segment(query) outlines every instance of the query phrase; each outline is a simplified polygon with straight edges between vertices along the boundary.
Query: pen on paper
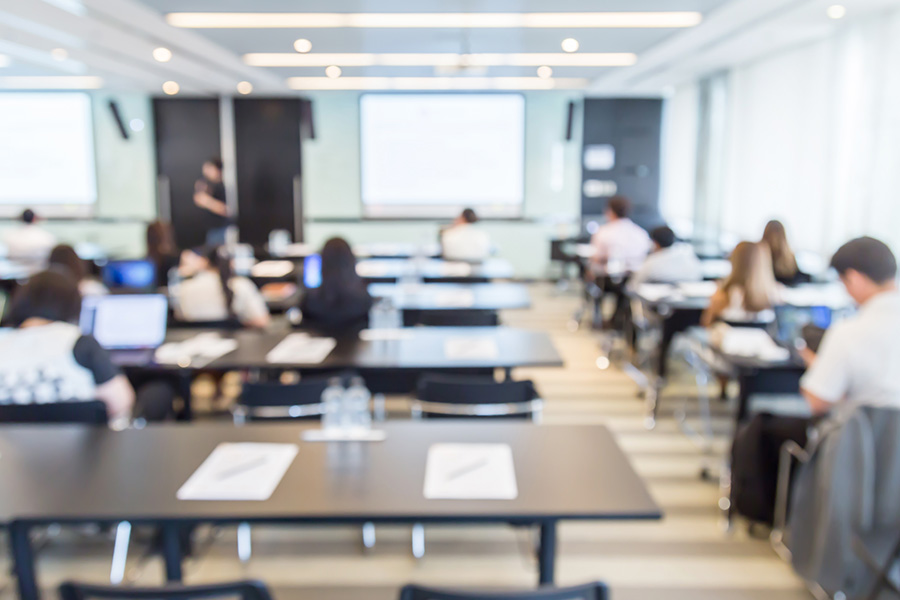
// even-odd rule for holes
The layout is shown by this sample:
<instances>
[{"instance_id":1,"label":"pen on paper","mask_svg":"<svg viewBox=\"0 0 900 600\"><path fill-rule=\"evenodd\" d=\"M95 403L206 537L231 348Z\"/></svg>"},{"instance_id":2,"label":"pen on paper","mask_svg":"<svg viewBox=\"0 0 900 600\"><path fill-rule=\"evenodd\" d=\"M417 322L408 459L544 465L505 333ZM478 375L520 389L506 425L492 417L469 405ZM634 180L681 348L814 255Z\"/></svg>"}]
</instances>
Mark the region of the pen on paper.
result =
<instances>
[{"instance_id":1,"label":"pen on paper","mask_svg":"<svg viewBox=\"0 0 900 600\"><path fill-rule=\"evenodd\" d=\"M490 462L485 458L455 470L448 474L446 480L447 482L452 481L478 470L485 466Z\"/></svg>"},{"instance_id":2,"label":"pen on paper","mask_svg":"<svg viewBox=\"0 0 900 600\"><path fill-rule=\"evenodd\" d=\"M256 459L236 466L230 469L218 473L216 479L221 481L254 469L266 463L266 457L261 456Z\"/></svg>"}]
</instances>

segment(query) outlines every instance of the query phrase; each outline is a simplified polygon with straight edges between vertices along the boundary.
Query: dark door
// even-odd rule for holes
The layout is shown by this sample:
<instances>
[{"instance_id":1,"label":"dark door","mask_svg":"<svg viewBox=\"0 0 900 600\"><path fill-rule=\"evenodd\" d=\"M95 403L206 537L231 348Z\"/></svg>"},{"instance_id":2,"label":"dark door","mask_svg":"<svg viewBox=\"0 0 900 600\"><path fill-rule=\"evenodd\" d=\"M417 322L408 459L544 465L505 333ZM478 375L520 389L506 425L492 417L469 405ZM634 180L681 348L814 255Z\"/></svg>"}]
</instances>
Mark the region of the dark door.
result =
<instances>
[{"instance_id":1,"label":"dark door","mask_svg":"<svg viewBox=\"0 0 900 600\"><path fill-rule=\"evenodd\" d=\"M197 207L193 201L194 184L201 175L201 166L204 161L220 154L220 130L219 101L215 99L173 99L159 98L153 100L156 137L157 165L161 189L167 189L170 200L170 213L177 244L182 248L201 246L205 243L207 230L214 226L216 219L206 211Z\"/></svg>"},{"instance_id":2,"label":"dark door","mask_svg":"<svg viewBox=\"0 0 900 600\"><path fill-rule=\"evenodd\" d=\"M254 99L234 99L235 135L238 194L238 223L241 241L256 245L265 244L271 230L282 229L290 231L296 241L302 241L301 213L302 205L300 197L302 100L298 99Z\"/></svg>"}]
</instances>

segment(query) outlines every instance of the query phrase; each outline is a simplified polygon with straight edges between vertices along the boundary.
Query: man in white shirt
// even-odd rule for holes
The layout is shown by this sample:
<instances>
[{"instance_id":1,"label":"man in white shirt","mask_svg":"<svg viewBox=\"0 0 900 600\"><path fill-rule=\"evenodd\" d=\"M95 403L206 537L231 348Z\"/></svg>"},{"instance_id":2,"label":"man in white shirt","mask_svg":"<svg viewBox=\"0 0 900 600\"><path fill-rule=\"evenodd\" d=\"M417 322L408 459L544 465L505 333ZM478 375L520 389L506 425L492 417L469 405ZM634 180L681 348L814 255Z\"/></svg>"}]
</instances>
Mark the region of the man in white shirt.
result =
<instances>
[{"instance_id":1,"label":"man in white shirt","mask_svg":"<svg viewBox=\"0 0 900 600\"><path fill-rule=\"evenodd\" d=\"M12 259L42 263L48 258L50 252L56 244L55 236L41 228L37 223L39 219L31 209L26 209L22 214L21 219L23 224L17 228L7 233L4 239L8 252L8 256Z\"/></svg>"},{"instance_id":2,"label":"man in white shirt","mask_svg":"<svg viewBox=\"0 0 900 600\"><path fill-rule=\"evenodd\" d=\"M703 277L701 262L688 244L676 243L676 236L672 229L666 226L656 228L649 233L654 249L637 271L633 273L629 280L629 288L635 289L644 283L672 283L701 281Z\"/></svg>"},{"instance_id":3,"label":"man in white shirt","mask_svg":"<svg viewBox=\"0 0 900 600\"><path fill-rule=\"evenodd\" d=\"M478 219L476 213L470 208L466 208L453 224L441 234L442 254L444 259L471 262L478 262L486 260L491 255L491 243L489 234L476 226Z\"/></svg>"},{"instance_id":4,"label":"man in white shirt","mask_svg":"<svg viewBox=\"0 0 900 600\"><path fill-rule=\"evenodd\" d=\"M607 223L599 227L592 237L591 243L596 250L592 260L592 267L596 274L616 274L634 272L640 267L651 250L651 241L646 231L629 219L630 201L622 196L615 196L609 199L605 212Z\"/></svg>"},{"instance_id":5,"label":"man in white shirt","mask_svg":"<svg viewBox=\"0 0 900 600\"><path fill-rule=\"evenodd\" d=\"M826 332L817 353L807 352L805 356L810 366L801 382L801 388L814 413L823 414L842 403L900 407L900 292L897 285L897 259L885 244L872 238L864 237L849 242L840 248L832 259L831 265L837 271L849 294L861 308L855 316L833 326Z\"/></svg>"}]
</instances>

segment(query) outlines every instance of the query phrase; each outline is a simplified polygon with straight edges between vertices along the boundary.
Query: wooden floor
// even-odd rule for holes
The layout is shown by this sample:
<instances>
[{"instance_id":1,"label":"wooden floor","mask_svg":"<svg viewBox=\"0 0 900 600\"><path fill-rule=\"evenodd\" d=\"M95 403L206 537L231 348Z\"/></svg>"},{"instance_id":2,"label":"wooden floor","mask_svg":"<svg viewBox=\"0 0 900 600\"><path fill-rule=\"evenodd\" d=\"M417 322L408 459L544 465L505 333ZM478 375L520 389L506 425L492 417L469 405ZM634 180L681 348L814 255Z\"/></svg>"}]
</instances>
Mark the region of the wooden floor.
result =
<instances>
[{"instance_id":1,"label":"wooden floor","mask_svg":"<svg viewBox=\"0 0 900 600\"><path fill-rule=\"evenodd\" d=\"M637 397L637 386L618 368L598 369L599 335L584 329L572 333L566 325L578 302L574 293L559 293L548 284L533 285L534 307L528 311L514 311L503 315L504 324L550 332L565 361L565 368L517 370L515 377L533 379L546 402L544 424L603 423L609 426L666 513L663 522L625 524L609 523L570 523L560 526L557 582L565 585L600 579L611 584L613 600L807 600L810 596L786 563L776 556L765 539L751 539L742 526L727 534L721 526L717 486L698 478L704 457L696 444L678 429L671 414L696 392L689 375L679 368L664 396L660 422L653 432L645 428L642 402ZM254 528L252 560L244 566L237 558L235 531L202 531L196 557L186 564L186 581L199 582L251 577L268 581L278 599L396 599L398 588L408 582L463 586L533 586L537 575L530 532L505 527L428 527L425 559L415 560L410 553L409 527L378 527L376 549L363 554L359 530L348 527L318 528ZM39 555L39 578L48 593L65 577L101 582L108 578L111 536L66 531L52 539ZM162 581L161 563L154 557L141 559L146 543L135 541L129 560L128 579L151 586ZM717 431L728 432L727 405L715 406ZM1 596L14 598L14 586L7 576ZM396 399L390 405L401 414L404 400ZM724 448L724 435L717 446Z\"/></svg>"}]
</instances>

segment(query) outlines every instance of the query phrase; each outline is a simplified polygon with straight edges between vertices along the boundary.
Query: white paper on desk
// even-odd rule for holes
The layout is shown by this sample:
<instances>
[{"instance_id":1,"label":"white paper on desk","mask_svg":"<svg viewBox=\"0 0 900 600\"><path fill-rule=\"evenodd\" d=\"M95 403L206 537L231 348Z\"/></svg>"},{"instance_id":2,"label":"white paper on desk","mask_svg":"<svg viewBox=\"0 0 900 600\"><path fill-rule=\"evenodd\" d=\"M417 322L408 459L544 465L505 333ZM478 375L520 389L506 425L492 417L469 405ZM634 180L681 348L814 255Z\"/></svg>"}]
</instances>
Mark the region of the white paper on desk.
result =
<instances>
[{"instance_id":1,"label":"white paper on desk","mask_svg":"<svg viewBox=\"0 0 900 600\"><path fill-rule=\"evenodd\" d=\"M162 345L155 351L155 360L161 364L180 364L186 362L195 363L198 359L208 363L235 350L239 344L235 339L222 338L218 334L209 332L197 335L181 342L170 342Z\"/></svg>"},{"instance_id":2,"label":"white paper on desk","mask_svg":"<svg viewBox=\"0 0 900 600\"><path fill-rule=\"evenodd\" d=\"M356 268L357 274L361 277L366 277L375 278L384 276L388 274L390 270L388 265L380 262L368 261L363 261L358 263Z\"/></svg>"},{"instance_id":3,"label":"white paper on desk","mask_svg":"<svg viewBox=\"0 0 900 600\"><path fill-rule=\"evenodd\" d=\"M675 288L669 284L662 284L646 283L641 285L640 285L637 291L638 295L645 300L653 302L669 298L673 295Z\"/></svg>"},{"instance_id":4,"label":"white paper on desk","mask_svg":"<svg viewBox=\"0 0 900 600\"><path fill-rule=\"evenodd\" d=\"M683 282L678 285L678 291L687 298L709 298L713 296L718 288L718 284L713 281L702 281L700 282Z\"/></svg>"},{"instance_id":5,"label":"white paper on desk","mask_svg":"<svg viewBox=\"0 0 900 600\"><path fill-rule=\"evenodd\" d=\"M499 349L496 341L493 337L485 336L471 336L467 337L455 337L447 339L444 344L444 351L445 357L449 360L488 360L497 358L499 355Z\"/></svg>"},{"instance_id":6,"label":"white paper on desk","mask_svg":"<svg viewBox=\"0 0 900 600\"><path fill-rule=\"evenodd\" d=\"M311 337L305 333L293 333L288 335L266 355L266 362L276 364L320 364L336 346L336 340L332 338L325 338Z\"/></svg>"},{"instance_id":7,"label":"white paper on desk","mask_svg":"<svg viewBox=\"0 0 900 600\"><path fill-rule=\"evenodd\" d=\"M440 275L447 277L465 277L471 275L473 269L471 264L463 262L444 262L442 265Z\"/></svg>"},{"instance_id":8,"label":"white paper on desk","mask_svg":"<svg viewBox=\"0 0 900 600\"><path fill-rule=\"evenodd\" d=\"M259 262L251 268L251 275L255 277L268 278L276 278L285 277L294 271L294 262L283 260L270 260Z\"/></svg>"},{"instance_id":9,"label":"white paper on desk","mask_svg":"<svg viewBox=\"0 0 900 600\"><path fill-rule=\"evenodd\" d=\"M450 290L444 290L436 292L434 296L434 304L439 307L460 307L464 308L473 306L475 302L475 294L472 290L464 289L452 289Z\"/></svg>"},{"instance_id":10,"label":"white paper on desk","mask_svg":"<svg viewBox=\"0 0 900 600\"><path fill-rule=\"evenodd\" d=\"M427 458L424 489L424 498L431 499L513 500L519 495L511 446L504 444L443 444L433 444L429 449Z\"/></svg>"},{"instance_id":11,"label":"white paper on desk","mask_svg":"<svg viewBox=\"0 0 900 600\"><path fill-rule=\"evenodd\" d=\"M298 452L298 446L294 444L252 443L220 443L178 491L176 495L179 500L217 500L262 501L269 499L279 484Z\"/></svg>"},{"instance_id":12,"label":"white paper on desk","mask_svg":"<svg viewBox=\"0 0 900 600\"><path fill-rule=\"evenodd\" d=\"M750 327L735 327L719 326L720 336L719 347L723 353L736 356L753 357L763 360L775 362L790 359L790 352L776 343L766 331Z\"/></svg>"},{"instance_id":13,"label":"white paper on desk","mask_svg":"<svg viewBox=\"0 0 900 600\"><path fill-rule=\"evenodd\" d=\"M359 338L364 341L384 341L408 339L414 337L413 330L402 328L380 328L376 329L365 329L360 332Z\"/></svg>"}]
</instances>

